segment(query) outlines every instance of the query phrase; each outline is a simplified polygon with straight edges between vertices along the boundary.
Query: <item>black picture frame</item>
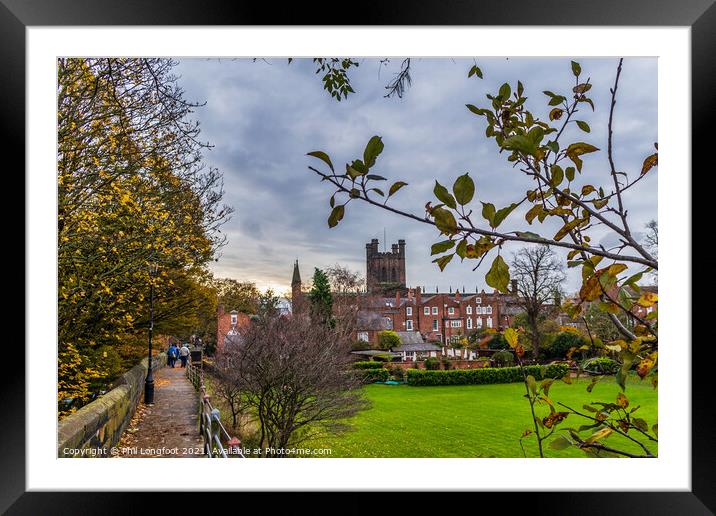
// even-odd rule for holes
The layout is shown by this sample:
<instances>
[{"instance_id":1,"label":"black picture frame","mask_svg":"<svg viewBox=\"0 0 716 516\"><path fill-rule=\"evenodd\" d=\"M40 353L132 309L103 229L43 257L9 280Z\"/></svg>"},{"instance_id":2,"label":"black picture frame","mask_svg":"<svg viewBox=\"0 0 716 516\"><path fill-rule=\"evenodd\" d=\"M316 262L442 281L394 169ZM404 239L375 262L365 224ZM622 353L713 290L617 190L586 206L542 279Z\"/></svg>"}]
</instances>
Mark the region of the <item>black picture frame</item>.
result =
<instances>
[{"instance_id":1,"label":"black picture frame","mask_svg":"<svg viewBox=\"0 0 716 516\"><path fill-rule=\"evenodd\" d=\"M0 101L4 142L24 165L25 145L25 29L29 26L146 25L405 25L640 26L690 26L691 30L692 88L692 169L700 171L698 187L692 190L693 206L698 206L713 180L712 150L714 134L712 118L716 112L716 7L713 0L557 0L497 2L423 0L417 3L398 0L367 5L349 4L345 15L338 14L337 4L327 2L286 4L280 8L269 2L226 2L186 0L155 0L148 2L97 0L0 0ZM492 501L527 514L608 514L613 511L622 514L712 514L716 509L716 460L714 430L716 421L708 383L712 375L712 360L692 360L692 492L480 493L479 504L487 508ZM63 492L28 493L25 487L25 399L25 361L23 353L16 353L11 366L1 372L3 400L0 433L0 510L9 514L125 514L135 512L152 494ZM684 340L674 344L691 350L692 357L711 344L684 332ZM181 512L206 509L206 496L184 494ZM706 278L715 259L702 256L691 263L694 277ZM707 223L693 215L693 235L708 231ZM289 503L299 507L307 494L291 493ZM213 507L219 509L225 494L211 494ZM689 99L674 99L687 109ZM244 498L247 509L255 502ZM414 505L417 494L408 496ZM259 500L267 495L257 493Z\"/></svg>"}]
</instances>

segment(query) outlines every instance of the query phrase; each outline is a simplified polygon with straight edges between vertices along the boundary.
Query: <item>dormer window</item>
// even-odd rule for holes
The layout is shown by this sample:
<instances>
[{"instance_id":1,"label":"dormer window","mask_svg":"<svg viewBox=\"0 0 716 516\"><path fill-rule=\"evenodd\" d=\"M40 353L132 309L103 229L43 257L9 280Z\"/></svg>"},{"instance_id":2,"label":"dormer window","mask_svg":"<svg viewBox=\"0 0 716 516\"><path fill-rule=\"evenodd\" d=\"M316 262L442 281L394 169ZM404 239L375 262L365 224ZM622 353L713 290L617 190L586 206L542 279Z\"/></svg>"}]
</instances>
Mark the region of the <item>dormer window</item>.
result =
<instances>
[{"instance_id":1,"label":"dormer window","mask_svg":"<svg viewBox=\"0 0 716 516\"><path fill-rule=\"evenodd\" d=\"M236 311L232 311L231 314L231 323L233 326L237 325L238 321L238 314Z\"/></svg>"}]
</instances>

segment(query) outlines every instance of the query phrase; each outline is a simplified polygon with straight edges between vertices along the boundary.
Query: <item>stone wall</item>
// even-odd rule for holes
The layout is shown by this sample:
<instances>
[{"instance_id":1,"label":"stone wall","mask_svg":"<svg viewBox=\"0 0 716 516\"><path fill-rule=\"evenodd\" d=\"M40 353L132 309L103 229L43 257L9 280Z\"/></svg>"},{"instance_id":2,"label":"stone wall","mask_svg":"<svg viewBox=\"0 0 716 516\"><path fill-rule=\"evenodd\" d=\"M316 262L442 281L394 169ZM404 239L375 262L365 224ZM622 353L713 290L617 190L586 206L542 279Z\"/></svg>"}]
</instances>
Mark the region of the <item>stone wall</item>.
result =
<instances>
[{"instance_id":1,"label":"stone wall","mask_svg":"<svg viewBox=\"0 0 716 516\"><path fill-rule=\"evenodd\" d=\"M116 445L131 419L142 396L147 372L147 358L124 374L116 381L113 389L59 422L58 427L58 457L98 457L109 456L109 449ZM153 358L153 370L157 369L166 365L166 353L161 353Z\"/></svg>"}]
</instances>

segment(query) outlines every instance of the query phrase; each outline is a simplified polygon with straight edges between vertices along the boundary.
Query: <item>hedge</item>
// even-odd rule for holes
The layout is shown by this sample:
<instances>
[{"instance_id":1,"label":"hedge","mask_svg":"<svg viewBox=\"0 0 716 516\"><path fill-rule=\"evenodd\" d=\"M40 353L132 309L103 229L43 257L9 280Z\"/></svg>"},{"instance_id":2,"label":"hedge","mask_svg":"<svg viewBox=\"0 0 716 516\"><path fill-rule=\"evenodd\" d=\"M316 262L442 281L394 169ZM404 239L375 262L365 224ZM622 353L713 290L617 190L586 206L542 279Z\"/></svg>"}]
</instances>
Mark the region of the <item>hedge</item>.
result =
<instances>
[{"instance_id":1,"label":"hedge","mask_svg":"<svg viewBox=\"0 0 716 516\"><path fill-rule=\"evenodd\" d=\"M376 369L382 367L382 362L372 361L357 361L352 364L352 369Z\"/></svg>"},{"instance_id":2,"label":"hedge","mask_svg":"<svg viewBox=\"0 0 716 516\"><path fill-rule=\"evenodd\" d=\"M488 384L522 382L523 378L519 367L502 368L457 369L449 370L433 370L407 369L407 384L414 386L464 385L473 384ZM561 378L567 373L568 369L566 365L560 364L551 364L546 366L537 365L525 366L526 374L534 376L537 381L546 378Z\"/></svg>"},{"instance_id":3,"label":"hedge","mask_svg":"<svg viewBox=\"0 0 716 516\"><path fill-rule=\"evenodd\" d=\"M621 369L621 364L608 357L599 357L595 358L591 358L584 361L581 365L582 369L593 374L606 374L608 375L615 374Z\"/></svg>"},{"instance_id":4,"label":"hedge","mask_svg":"<svg viewBox=\"0 0 716 516\"><path fill-rule=\"evenodd\" d=\"M384 368L380 367L378 368L368 369L364 369L356 370L355 372L362 383L368 384L369 383L380 382L384 382L390 379L390 372Z\"/></svg>"}]
</instances>

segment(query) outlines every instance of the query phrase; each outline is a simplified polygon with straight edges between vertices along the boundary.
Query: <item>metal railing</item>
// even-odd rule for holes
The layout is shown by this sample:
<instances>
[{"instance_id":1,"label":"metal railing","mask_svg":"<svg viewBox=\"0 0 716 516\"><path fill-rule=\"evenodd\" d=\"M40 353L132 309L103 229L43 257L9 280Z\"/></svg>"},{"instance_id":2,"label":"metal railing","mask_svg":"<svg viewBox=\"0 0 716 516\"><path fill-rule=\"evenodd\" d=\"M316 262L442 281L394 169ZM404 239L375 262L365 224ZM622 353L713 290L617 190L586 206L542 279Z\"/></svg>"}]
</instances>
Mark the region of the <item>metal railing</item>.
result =
<instances>
[{"instance_id":1,"label":"metal railing","mask_svg":"<svg viewBox=\"0 0 716 516\"><path fill-rule=\"evenodd\" d=\"M208 458L228 458L230 455L245 458L241 450L241 443L239 439L230 435L221 421L219 409L213 407L204 383L204 374L202 366L188 362L186 370L186 376L199 393L199 430L204 440L204 452Z\"/></svg>"}]
</instances>

